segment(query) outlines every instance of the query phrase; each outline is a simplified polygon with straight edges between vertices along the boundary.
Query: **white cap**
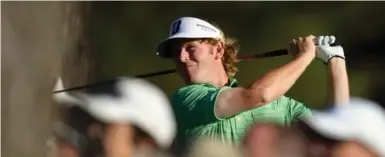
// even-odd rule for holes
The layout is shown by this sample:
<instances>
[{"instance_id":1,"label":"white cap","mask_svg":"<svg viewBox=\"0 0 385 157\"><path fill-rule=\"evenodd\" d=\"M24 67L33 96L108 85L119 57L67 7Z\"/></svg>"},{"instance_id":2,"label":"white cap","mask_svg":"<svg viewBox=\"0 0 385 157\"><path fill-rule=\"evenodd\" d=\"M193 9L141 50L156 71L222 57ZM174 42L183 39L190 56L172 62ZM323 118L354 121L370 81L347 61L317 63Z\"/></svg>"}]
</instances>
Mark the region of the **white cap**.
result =
<instances>
[{"instance_id":1,"label":"white cap","mask_svg":"<svg viewBox=\"0 0 385 157\"><path fill-rule=\"evenodd\" d=\"M384 109L377 104L371 101L365 99L357 98L351 98L349 105L342 106L333 108L329 110L323 112L319 111L312 111L312 115L304 119L304 122L317 132L326 137L332 139L344 141L349 140L353 140L358 142L364 145L375 152L381 157L385 157L385 113Z\"/></svg>"},{"instance_id":2,"label":"white cap","mask_svg":"<svg viewBox=\"0 0 385 157\"><path fill-rule=\"evenodd\" d=\"M65 92L59 93L53 95L54 100L61 104L66 104L77 105L99 120L106 123L128 123L137 126L154 138L157 143L160 147L167 148L171 145L176 133L176 122L167 96L156 86L144 80L130 77L125 77L123 78L119 78L113 86L114 95L102 94L93 94L77 93L76 95L72 96ZM55 87L55 91L63 89L62 79L61 81L60 77Z\"/></svg>"},{"instance_id":3,"label":"white cap","mask_svg":"<svg viewBox=\"0 0 385 157\"><path fill-rule=\"evenodd\" d=\"M170 39L183 38L191 39L200 38L208 38L223 39L223 35L221 31L217 28L208 22L194 17L184 17L177 19L171 24L170 28L169 37L160 42L157 47L157 55L163 58L169 58L170 56L169 52L167 52L166 48L166 44Z\"/></svg>"}]
</instances>

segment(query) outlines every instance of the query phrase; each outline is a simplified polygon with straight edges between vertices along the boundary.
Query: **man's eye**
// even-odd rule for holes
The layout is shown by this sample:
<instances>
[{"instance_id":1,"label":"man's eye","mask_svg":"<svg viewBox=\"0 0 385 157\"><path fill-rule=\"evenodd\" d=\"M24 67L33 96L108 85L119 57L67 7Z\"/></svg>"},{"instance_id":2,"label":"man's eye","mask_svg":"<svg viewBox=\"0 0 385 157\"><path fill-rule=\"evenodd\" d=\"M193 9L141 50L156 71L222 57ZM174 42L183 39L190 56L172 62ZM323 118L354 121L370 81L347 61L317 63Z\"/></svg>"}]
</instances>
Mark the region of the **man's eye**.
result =
<instances>
[{"instance_id":1,"label":"man's eye","mask_svg":"<svg viewBox=\"0 0 385 157\"><path fill-rule=\"evenodd\" d=\"M187 46L186 49L188 51L195 51L196 47L194 46Z\"/></svg>"}]
</instances>

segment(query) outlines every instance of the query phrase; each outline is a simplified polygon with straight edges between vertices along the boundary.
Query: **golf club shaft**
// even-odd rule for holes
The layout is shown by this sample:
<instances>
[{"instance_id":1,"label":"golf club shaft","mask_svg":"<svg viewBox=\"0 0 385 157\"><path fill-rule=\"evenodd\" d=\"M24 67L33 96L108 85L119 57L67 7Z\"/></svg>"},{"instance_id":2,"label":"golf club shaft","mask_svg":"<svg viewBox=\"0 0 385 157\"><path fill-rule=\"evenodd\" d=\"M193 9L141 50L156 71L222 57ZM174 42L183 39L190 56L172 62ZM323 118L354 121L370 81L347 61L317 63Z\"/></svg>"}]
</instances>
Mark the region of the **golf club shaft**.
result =
<instances>
[{"instance_id":1,"label":"golf club shaft","mask_svg":"<svg viewBox=\"0 0 385 157\"><path fill-rule=\"evenodd\" d=\"M285 49L279 49L281 50L276 50L263 53L259 54L248 55L242 56L237 58L237 62L242 61L258 58L266 58L280 56L289 54L287 53L289 52ZM81 86L74 87L56 91L52 92L54 93L58 93L62 92L78 90L94 86L96 86L109 83L113 81L114 80L109 80L105 81L89 84ZM165 70L157 72L145 74L143 74L135 76L134 77L142 78L146 78L163 75L174 73L176 72L176 69L171 69L169 70Z\"/></svg>"},{"instance_id":2,"label":"golf club shaft","mask_svg":"<svg viewBox=\"0 0 385 157\"><path fill-rule=\"evenodd\" d=\"M287 55L288 53L286 49L282 49L280 50L270 51L265 53L259 54L255 54L242 56L237 58L237 62L242 61L258 58L263 58L274 57L278 56ZM171 69L169 70L165 70L157 72L145 74L135 76L135 77L144 78L152 77L162 75L173 73L177 72L176 71L176 69Z\"/></svg>"}]
</instances>

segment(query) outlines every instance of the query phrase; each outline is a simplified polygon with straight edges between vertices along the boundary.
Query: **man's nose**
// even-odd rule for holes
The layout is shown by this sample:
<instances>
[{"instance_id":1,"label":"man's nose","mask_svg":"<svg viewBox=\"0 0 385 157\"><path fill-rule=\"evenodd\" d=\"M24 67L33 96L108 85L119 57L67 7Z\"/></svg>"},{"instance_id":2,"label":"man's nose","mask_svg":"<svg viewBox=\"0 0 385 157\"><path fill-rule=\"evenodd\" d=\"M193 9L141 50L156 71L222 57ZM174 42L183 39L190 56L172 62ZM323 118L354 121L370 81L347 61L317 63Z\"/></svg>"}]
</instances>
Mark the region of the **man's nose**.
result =
<instances>
[{"instance_id":1,"label":"man's nose","mask_svg":"<svg viewBox=\"0 0 385 157\"><path fill-rule=\"evenodd\" d=\"M181 62L185 62L189 60L189 53L183 49L180 51L179 60Z\"/></svg>"}]
</instances>

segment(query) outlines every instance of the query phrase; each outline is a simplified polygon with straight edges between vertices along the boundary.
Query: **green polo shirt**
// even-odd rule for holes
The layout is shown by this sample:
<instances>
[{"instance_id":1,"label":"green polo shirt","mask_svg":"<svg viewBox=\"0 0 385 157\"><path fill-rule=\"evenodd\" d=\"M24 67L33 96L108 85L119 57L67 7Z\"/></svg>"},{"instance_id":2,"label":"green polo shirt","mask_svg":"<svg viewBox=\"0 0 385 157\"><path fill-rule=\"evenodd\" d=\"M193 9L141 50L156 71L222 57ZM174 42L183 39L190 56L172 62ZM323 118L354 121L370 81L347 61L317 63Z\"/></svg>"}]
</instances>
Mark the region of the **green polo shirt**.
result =
<instances>
[{"instance_id":1,"label":"green polo shirt","mask_svg":"<svg viewBox=\"0 0 385 157\"><path fill-rule=\"evenodd\" d=\"M214 108L217 98L222 91L238 86L238 83L236 79L231 78L228 84L223 87L219 88L209 84L195 84L182 87L175 92L172 97L172 103L178 126L178 134L175 141L183 141L191 137L201 138L218 139L227 144L238 144L248 130L248 127L257 122L269 122L281 125L288 125L294 120L302 116L311 115L311 110L302 103L288 97L282 96L276 100L266 105L245 111L224 119L217 118L214 113Z\"/></svg>"}]
</instances>

